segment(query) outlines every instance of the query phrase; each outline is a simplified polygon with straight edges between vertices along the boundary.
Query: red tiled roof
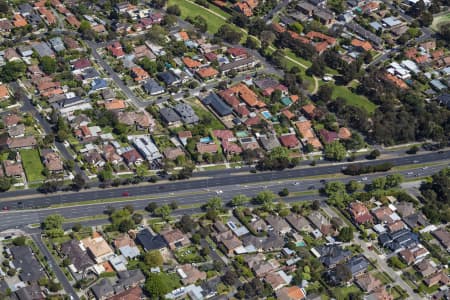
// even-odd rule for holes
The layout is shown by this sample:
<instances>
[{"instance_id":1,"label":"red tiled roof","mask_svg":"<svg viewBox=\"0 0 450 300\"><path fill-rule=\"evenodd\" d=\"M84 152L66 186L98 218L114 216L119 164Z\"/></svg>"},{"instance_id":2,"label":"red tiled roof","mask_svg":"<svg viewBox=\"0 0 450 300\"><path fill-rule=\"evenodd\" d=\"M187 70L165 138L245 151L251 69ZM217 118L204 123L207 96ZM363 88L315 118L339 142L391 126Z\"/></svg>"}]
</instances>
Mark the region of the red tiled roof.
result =
<instances>
[{"instance_id":1,"label":"red tiled roof","mask_svg":"<svg viewBox=\"0 0 450 300\"><path fill-rule=\"evenodd\" d=\"M293 148L298 146L299 145L299 141L295 135L296 134L292 134L288 135L284 135L279 138L279 139L281 143L284 147Z\"/></svg>"}]
</instances>

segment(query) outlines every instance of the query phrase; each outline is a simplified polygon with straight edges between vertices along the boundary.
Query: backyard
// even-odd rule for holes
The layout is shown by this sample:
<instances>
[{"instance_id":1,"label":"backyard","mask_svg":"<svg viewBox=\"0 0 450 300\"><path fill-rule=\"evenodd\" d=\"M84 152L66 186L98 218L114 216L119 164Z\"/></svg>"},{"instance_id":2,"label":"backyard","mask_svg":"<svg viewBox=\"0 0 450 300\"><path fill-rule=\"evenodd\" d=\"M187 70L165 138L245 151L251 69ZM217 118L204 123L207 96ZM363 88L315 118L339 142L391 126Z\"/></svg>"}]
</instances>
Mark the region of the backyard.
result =
<instances>
[{"instance_id":1,"label":"backyard","mask_svg":"<svg viewBox=\"0 0 450 300\"><path fill-rule=\"evenodd\" d=\"M175 256L178 262L183 264L186 263L196 263L203 262L204 258L199 254L198 249L194 246L187 246L189 247L184 247L179 249L175 251Z\"/></svg>"},{"instance_id":2,"label":"backyard","mask_svg":"<svg viewBox=\"0 0 450 300\"><path fill-rule=\"evenodd\" d=\"M44 167L41 161L39 153L37 149L25 149L19 151L21 156L22 162L26 175L28 182L35 182L44 180L45 178L42 173L44 169Z\"/></svg>"}]
</instances>

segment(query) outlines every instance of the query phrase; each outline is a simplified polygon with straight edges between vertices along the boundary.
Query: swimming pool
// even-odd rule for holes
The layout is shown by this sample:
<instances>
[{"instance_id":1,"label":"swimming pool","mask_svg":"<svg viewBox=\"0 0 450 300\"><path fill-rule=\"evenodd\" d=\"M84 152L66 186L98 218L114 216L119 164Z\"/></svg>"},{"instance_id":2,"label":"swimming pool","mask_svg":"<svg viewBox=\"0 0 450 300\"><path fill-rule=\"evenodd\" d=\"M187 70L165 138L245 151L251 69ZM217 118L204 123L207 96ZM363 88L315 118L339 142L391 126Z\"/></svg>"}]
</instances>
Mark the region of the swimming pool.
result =
<instances>
[{"instance_id":1,"label":"swimming pool","mask_svg":"<svg viewBox=\"0 0 450 300\"><path fill-rule=\"evenodd\" d=\"M268 111L265 111L261 112L261 113L265 119L270 119L272 116L270 112Z\"/></svg>"},{"instance_id":2,"label":"swimming pool","mask_svg":"<svg viewBox=\"0 0 450 300\"><path fill-rule=\"evenodd\" d=\"M209 143L213 141L211 137L202 137L204 138L200 138L200 142L203 143Z\"/></svg>"}]
</instances>

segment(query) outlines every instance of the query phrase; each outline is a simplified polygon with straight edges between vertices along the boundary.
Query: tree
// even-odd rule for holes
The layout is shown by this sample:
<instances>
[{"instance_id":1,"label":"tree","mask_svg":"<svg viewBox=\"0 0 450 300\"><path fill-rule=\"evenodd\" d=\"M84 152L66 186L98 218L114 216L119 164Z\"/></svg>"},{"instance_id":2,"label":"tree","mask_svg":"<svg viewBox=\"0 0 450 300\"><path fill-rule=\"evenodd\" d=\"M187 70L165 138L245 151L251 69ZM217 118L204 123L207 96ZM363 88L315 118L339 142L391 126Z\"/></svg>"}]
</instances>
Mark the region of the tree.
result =
<instances>
[{"instance_id":1,"label":"tree","mask_svg":"<svg viewBox=\"0 0 450 300\"><path fill-rule=\"evenodd\" d=\"M331 143L326 145L325 146L324 155L327 160L337 161L341 161L345 158L346 154L346 150L344 146L338 141L335 141Z\"/></svg>"},{"instance_id":2,"label":"tree","mask_svg":"<svg viewBox=\"0 0 450 300\"><path fill-rule=\"evenodd\" d=\"M223 206L221 198L216 196L208 200L209 201L205 204L205 208L208 209L217 210L221 210Z\"/></svg>"},{"instance_id":3,"label":"tree","mask_svg":"<svg viewBox=\"0 0 450 300\"><path fill-rule=\"evenodd\" d=\"M141 223L143 219L143 215L138 213L136 213L132 215L132 219L136 225Z\"/></svg>"},{"instance_id":4,"label":"tree","mask_svg":"<svg viewBox=\"0 0 450 300\"><path fill-rule=\"evenodd\" d=\"M279 193L279 196L284 197L288 196L289 194L289 190L287 188L283 188Z\"/></svg>"},{"instance_id":5,"label":"tree","mask_svg":"<svg viewBox=\"0 0 450 300\"><path fill-rule=\"evenodd\" d=\"M423 27L427 27L431 25L433 21L433 14L427 11L424 11L420 16L419 20L420 22Z\"/></svg>"},{"instance_id":6,"label":"tree","mask_svg":"<svg viewBox=\"0 0 450 300\"><path fill-rule=\"evenodd\" d=\"M243 33L237 30L229 24L223 24L219 29L216 34L216 36L223 39L227 42L233 44L238 44L241 39L243 35Z\"/></svg>"},{"instance_id":7,"label":"tree","mask_svg":"<svg viewBox=\"0 0 450 300\"><path fill-rule=\"evenodd\" d=\"M275 34L271 31L264 30L266 31L262 31L260 35L261 42L264 46L264 48L273 43L276 38Z\"/></svg>"},{"instance_id":8,"label":"tree","mask_svg":"<svg viewBox=\"0 0 450 300\"><path fill-rule=\"evenodd\" d=\"M166 220L167 219L171 212L171 210L169 206L165 204L155 209L154 212L155 215L162 218Z\"/></svg>"},{"instance_id":9,"label":"tree","mask_svg":"<svg viewBox=\"0 0 450 300\"><path fill-rule=\"evenodd\" d=\"M248 197L242 194L237 194L239 195L234 196L231 201L231 205L234 207L238 206L242 206L242 205L250 200Z\"/></svg>"},{"instance_id":10,"label":"tree","mask_svg":"<svg viewBox=\"0 0 450 300\"><path fill-rule=\"evenodd\" d=\"M336 276L341 279L341 282L348 282L352 277L352 273L348 266L344 264L338 264L336 267Z\"/></svg>"},{"instance_id":11,"label":"tree","mask_svg":"<svg viewBox=\"0 0 450 300\"><path fill-rule=\"evenodd\" d=\"M373 149L375 150L371 151L367 157L367 159L374 159L378 158L381 154L379 150L377 149Z\"/></svg>"},{"instance_id":12,"label":"tree","mask_svg":"<svg viewBox=\"0 0 450 300\"><path fill-rule=\"evenodd\" d=\"M16 81L18 79L24 75L26 70L26 66L25 63L20 60L13 60L15 61L10 61L5 64L1 70L0 76L0 80L6 82Z\"/></svg>"},{"instance_id":13,"label":"tree","mask_svg":"<svg viewBox=\"0 0 450 300\"><path fill-rule=\"evenodd\" d=\"M129 231L130 230L135 228L135 222L133 220L129 219L124 219L126 220L121 221L118 227L118 230L123 233L125 233Z\"/></svg>"},{"instance_id":14,"label":"tree","mask_svg":"<svg viewBox=\"0 0 450 300\"><path fill-rule=\"evenodd\" d=\"M151 213L152 213L158 208L158 204L155 202L151 202L146 206L145 210L146 210Z\"/></svg>"},{"instance_id":15,"label":"tree","mask_svg":"<svg viewBox=\"0 0 450 300\"><path fill-rule=\"evenodd\" d=\"M10 7L8 3L6 2L8 1L2 0L0 2L0 13L3 14L7 14L9 11L9 7Z\"/></svg>"},{"instance_id":16,"label":"tree","mask_svg":"<svg viewBox=\"0 0 450 300\"><path fill-rule=\"evenodd\" d=\"M221 278L224 283L230 286L233 286L236 282L238 278L237 273L231 270L227 270L223 276Z\"/></svg>"},{"instance_id":17,"label":"tree","mask_svg":"<svg viewBox=\"0 0 450 300\"><path fill-rule=\"evenodd\" d=\"M314 200L311 205L311 208L315 211L319 210L321 205L319 200Z\"/></svg>"},{"instance_id":18,"label":"tree","mask_svg":"<svg viewBox=\"0 0 450 300\"><path fill-rule=\"evenodd\" d=\"M246 40L245 45L248 48L253 49L257 49L258 47L258 43L256 39L250 36L248 36Z\"/></svg>"},{"instance_id":19,"label":"tree","mask_svg":"<svg viewBox=\"0 0 450 300\"><path fill-rule=\"evenodd\" d=\"M317 97L321 100L325 102L327 102L331 101L332 97L333 88L329 85L324 85L320 86L318 91L317 93Z\"/></svg>"},{"instance_id":20,"label":"tree","mask_svg":"<svg viewBox=\"0 0 450 300\"><path fill-rule=\"evenodd\" d=\"M163 8L167 3L167 0L153 0L151 3L151 4L154 8L159 9Z\"/></svg>"},{"instance_id":21,"label":"tree","mask_svg":"<svg viewBox=\"0 0 450 300\"><path fill-rule=\"evenodd\" d=\"M26 238L25 236L21 236L19 237L18 237L14 239L12 240L14 241L12 241L15 246L24 246L26 243Z\"/></svg>"},{"instance_id":22,"label":"tree","mask_svg":"<svg viewBox=\"0 0 450 300\"><path fill-rule=\"evenodd\" d=\"M178 204L174 199L169 205L169 206L172 210L176 210L178 208Z\"/></svg>"},{"instance_id":23,"label":"tree","mask_svg":"<svg viewBox=\"0 0 450 300\"><path fill-rule=\"evenodd\" d=\"M11 179L10 179L6 177L1 177L0 180L0 192L4 192L10 189L11 185Z\"/></svg>"},{"instance_id":24,"label":"tree","mask_svg":"<svg viewBox=\"0 0 450 300\"><path fill-rule=\"evenodd\" d=\"M181 15L181 11L178 5L170 5L172 6L168 6L166 11L167 11L168 14L173 14L171 15L179 16Z\"/></svg>"},{"instance_id":25,"label":"tree","mask_svg":"<svg viewBox=\"0 0 450 300\"><path fill-rule=\"evenodd\" d=\"M361 188L361 184L359 183L355 180L351 180L346 184L345 188L348 193L352 193L356 191Z\"/></svg>"},{"instance_id":26,"label":"tree","mask_svg":"<svg viewBox=\"0 0 450 300\"><path fill-rule=\"evenodd\" d=\"M80 232L83 227L80 223L77 223L72 226L72 231L76 232Z\"/></svg>"},{"instance_id":27,"label":"tree","mask_svg":"<svg viewBox=\"0 0 450 300\"><path fill-rule=\"evenodd\" d=\"M85 179L83 178L82 174L77 173L72 180L72 188L77 191L78 191L84 188L86 185Z\"/></svg>"},{"instance_id":28,"label":"tree","mask_svg":"<svg viewBox=\"0 0 450 300\"><path fill-rule=\"evenodd\" d=\"M167 274L163 273L149 273L149 276L148 276L144 286L144 290L149 294L151 295L153 299L163 299L166 294L172 291L172 279Z\"/></svg>"},{"instance_id":29,"label":"tree","mask_svg":"<svg viewBox=\"0 0 450 300\"><path fill-rule=\"evenodd\" d=\"M46 235L52 238L64 236L64 231L62 227L62 226L64 219L61 215L55 214L46 217L43 222L42 221L41 227Z\"/></svg>"},{"instance_id":30,"label":"tree","mask_svg":"<svg viewBox=\"0 0 450 300\"><path fill-rule=\"evenodd\" d=\"M47 56L45 56L40 58L40 65L42 69L45 73L50 75L51 74L55 73L57 68L57 63L55 59L51 57Z\"/></svg>"},{"instance_id":31,"label":"tree","mask_svg":"<svg viewBox=\"0 0 450 300\"><path fill-rule=\"evenodd\" d=\"M386 176L385 187L385 189L393 188L397 187L403 182L404 178L401 174L391 174Z\"/></svg>"},{"instance_id":32,"label":"tree","mask_svg":"<svg viewBox=\"0 0 450 300\"><path fill-rule=\"evenodd\" d=\"M384 177L381 177L373 179L370 185L370 189L373 190L381 190L385 188L386 182L386 178Z\"/></svg>"},{"instance_id":33,"label":"tree","mask_svg":"<svg viewBox=\"0 0 450 300\"><path fill-rule=\"evenodd\" d=\"M342 227L340 231L338 237L339 240L343 242L350 242L352 239L353 241L353 229L350 227Z\"/></svg>"},{"instance_id":34,"label":"tree","mask_svg":"<svg viewBox=\"0 0 450 300\"><path fill-rule=\"evenodd\" d=\"M163 265L164 261L160 251L156 250L151 251L147 252L146 252L144 256L144 261L146 265L152 268L154 267L158 267Z\"/></svg>"},{"instance_id":35,"label":"tree","mask_svg":"<svg viewBox=\"0 0 450 300\"><path fill-rule=\"evenodd\" d=\"M188 233L193 231L196 225L196 224L189 215L183 215L181 218L179 223L178 224L178 225L184 233Z\"/></svg>"}]
</instances>

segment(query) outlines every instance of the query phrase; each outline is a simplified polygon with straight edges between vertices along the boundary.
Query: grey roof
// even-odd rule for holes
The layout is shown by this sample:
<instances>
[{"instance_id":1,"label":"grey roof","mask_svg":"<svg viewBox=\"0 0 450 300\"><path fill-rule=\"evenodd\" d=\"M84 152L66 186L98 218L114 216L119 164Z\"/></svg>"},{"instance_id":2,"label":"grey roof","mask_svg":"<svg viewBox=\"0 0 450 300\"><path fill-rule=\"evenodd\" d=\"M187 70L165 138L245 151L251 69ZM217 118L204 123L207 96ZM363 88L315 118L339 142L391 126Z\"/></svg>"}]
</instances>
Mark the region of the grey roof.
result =
<instances>
[{"instance_id":1,"label":"grey roof","mask_svg":"<svg viewBox=\"0 0 450 300\"><path fill-rule=\"evenodd\" d=\"M415 213L403 218L404 222L412 229L418 226L426 226L429 224L427 220L422 213L418 212Z\"/></svg>"},{"instance_id":2,"label":"grey roof","mask_svg":"<svg viewBox=\"0 0 450 300\"><path fill-rule=\"evenodd\" d=\"M29 14L33 11L33 7L28 3L23 3L18 6L19 10L19 12L23 15Z\"/></svg>"},{"instance_id":3,"label":"grey roof","mask_svg":"<svg viewBox=\"0 0 450 300\"><path fill-rule=\"evenodd\" d=\"M322 263L328 267L335 265L347 259L352 253L353 252L347 250L343 250L340 246L336 245L324 245L326 246L321 246L314 249L321 255L319 259Z\"/></svg>"},{"instance_id":4,"label":"grey roof","mask_svg":"<svg viewBox=\"0 0 450 300\"><path fill-rule=\"evenodd\" d=\"M159 94L164 92L164 87L163 87L157 82L153 79L148 79L143 85L143 87L144 91L151 95L154 95Z\"/></svg>"},{"instance_id":5,"label":"grey roof","mask_svg":"<svg viewBox=\"0 0 450 300\"><path fill-rule=\"evenodd\" d=\"M16 295L19 300L27 300L44 299L43 294L38 284L37 283L33 283L30 285L22 288L16 291Z\"/></svg>"},{"instance_id":6,"label":"grey roof","mask_svg":"<svg viewBox=\"0 0 450 300\"><path fill-rule=\"evenodd\" d=\"M232 109L220 98L214 93L210 93L209 95L202 100L203 104L208 105L210 105L219 116L224 116L229 115L232 113Z\"/></svg>"},{"instance_id":7,"label":"grey roof","mask_svg":"<svg viewBox=\"0 0 450 300\"><path fill-rule=\"evenodd\" d=\"M161 235L155 235L157 236L152 235L150 231L148 229L144 229L138 233L136 237L136 241L140 244L141 244L145 251L160 249L167 247L167 244Z\"/></svg>"},{"instance_id":8,"label":"grey roof","mask_svg":"<svg viewBox=\"0 0 450 300\"><path fill-rule=\"evenodd\" d=\"M3 279L1 279L0 282L0 293L5 293L9 288L9 287L5 280Z\"/></svg>"},{"instance_id":9,"label":"grey roof","mask_svg":"<svg viewBox=\"0 0 450 300\"><path fill-rule=\"evenodd\" d=\"M279 83L277 80L270 78L264 78L256 80L254 82L257 87L264 90L265 89L279 85Z\"/></svg>"},{"instance_id":10,"label":"grey roof","mask_svg":"<svg viewBox=\"0 0 450 300\"><path fill-rule=\"evenodd\" d=\"M167 71L166 72L162 72L157 74L158 78L159 78L163 81L169 86L175 84L179 82L179 78L172 73L173 72Z\"/></svg>"},{"instance_id":11,"label":"grey roof","mask_svg":"<svg viewBox=\"0 0 450 300\"><path fill-rule=\"evenodd\" d=\"M371 32L365 29L355 22L345 23L346 28L350 31L355 33L361 37L366 39L377 46L381 46L383 44L383 40L379 37Z\"/></svg>"},{"instance_id":12,"label":"grey roof","mask_svg":"<svg viewBox=\"0 0 450 300\"><path fill-rule=\"evenodd\" d=\"M409 248L417 245L418 241L418 236L414 233L407 229L402 229L393 233L384 233L378 236L378 240L380 245L389 249L392 251L397 251L404 248Z\"/></svg>"},{"instance_id":13,"label":"grey roof","mask_svg":"<svg viewBox=\"0 0 450 300\"><path fill-rule=\"evenodd\" d=\"M54 53L52 49L44 42L40 42L40 43L35 44L32 46L35 51L37 52L40 57L49 56L54 56Z\"/></svg>"},{"instance_id":14,"label":"grey roof","mask_svg":"<svg viewBox=\"0 0 450 300\"><path fill-rule=\"evenodd\" d=\"M118 285L120 285L126 289L137 285L145 280L145 277L141 270L137 269L133 270L131 270L121 271L117 273L119 280L117 284Z\"/></svg>"},{"instance_id":15,"label":"grey roof","mask_svg":"<svg viewBox=\"0 0 450 300\"><path fill-rule=\"evenodd\" d=\"M100 75L98 71L94 68L91 67L84 70L82 75L84 80L88 79L92 79L100 77Z\"/></svg>"},{"instance_id":16,"label":"grey roof","mask_svg":"<svg viewBox=\"0 0 450 300\"><path fill-rule=\"evenodd\" d=\"M128 245L127 245L120 248L119 249L120 253L127 258L134 258L140 255L140 251L139 250L136 246L132 247Z\"/></svg>"},{"instance_id":17,"label":"grey roof","mask_svg":"<svg viewBox=\"0 0 450 300\"><path fill-rule=\"evenodd\" d=\"M351 258L346 264L350 271L351 271L353 277L354 276L360 274L360 273L365 271L368 267L369 266L369 262L363 255L359 255Z\"/></svg>"},{"instance_id":18,"label":"grey roof","mask_svg":"<svg viewBox=\"0 0 450 300\"><path fill-rule=\"evenodd\" d=\"M235 69L237 69L243 66L254 63L255 61L253 57L247 57L249 58L237 60L220 66L220 71L222 72L226 72Z\"/></svg>"},{"instance_id":19,"label":"grey roof","mask_svg":"<svg viewBox=\"0 0 450 300\"><path fill-rule=\"evenodd\" d=\"M104 299L113 295L114 293L114 289L111 283L108 279L103 278L96 284L91 287L91 289L96 299Z\"/></svg>"},{"instance_id":20,"label":"grey roof","mask_svg":"<svg viewBox=\"0 0 450 300\"><path fill-rule=\"evenodd\" d=\"M292 213L286 217L286 220L295 230L300 231L312 231L313 229L307 219L302 216L301 215Z\"/></svg>"},{"instance_id":21,"label":"grey roof","mask_svg":"<svg viewBox=\"0 0 450 300\"><path fill-rule=\"evenodd\" d=\"M173 108L169 107L165 107L161 109L160 110L160 114L164 122L165 121L167 123L173 123L181 121L181 117L177 114Z\"/></svg>"},{"instance_id":22,"label":"grey roof","mask_svg":"<svg viewBox=\"0 0 450 300\"><path fill-rule=\"evenodd\" d=\"M440 104L445 105L448 107L446 108L450 108L450 94L442 94L437 97L437 100Z\"/></svg>"},{"instance_id":23,"label":"grey roof","mask_svg":"<svg viewBox=\"0 0 450 300\"><path fill-rule=\"evenodd\" d=\"M20 280L27 282L36 281L45 276L44 272L42 267L35 257L30 247L26 246L17 246L10 248L10 250L13 256L13 263L16 268L21 269L19 276Z\"/></svg>"},{"instance_id":24,"label":"grey roof","mask_svg":"<svg viewBox=\"0 0 450 300\"><path fill-rule=\"evenodd\" d=\"M79 245L79 241L75 239L66 242L62 244L61 245L61 252L70 259L70 262L74 265L76 269L81 271L95 264L94 263L94 262L90 257L87 252L82 250Z\"/></svg>"},{"instance_id":25,"label":"grey roof","mask_svg":"<svg viewBox=\"0 0 450 300\"><path fill-rule=\"evenodd\" d=\"M61 38L59 37L53 37L55 38L51 38L49 41L54 49L55 51L60 52L65 50L65 47L63 42Z\"/></svg>"},{"instance_id":26,"label":"grey roof","mask_svg":"<svg viewBox=\"0 0 450 300\"><path fill-rule=\"evenodd\" d=\"M102 96L104 100L109 100L114 98L115 96L115 92L111 89L107 88L109 89L103 89L101 93Z\"/></svg>"},{"instance_id":27,"label":"grey roof","mask_svg":"<svg viewBox=\"0 0 450 300\"><path fill-rule=\"evenodd\" d=\"M177 103L179 104L175 105L174 110L180 115L183 122L187 124L193 124L198 122L199 118L191 106L185 103Z\"/></svg>"},{"instance_id":28,"label":"grey roof","mask_svg":"<svg viewBox=\"0 0 450 300\"><path fill-rule=\"evenodd\" d=\"M260 140L262 146L266 151L270 151L277 147L280 147L281 145L276 135L272 134L268 134L264 136L261 136L259 140Z\"/></svg>"},{"instance_id":29,"label":"grey roof","mask_svg":"<svg viewBox=\"0 0 450 300\"><path fill-rule=\"evenodd\" d=\"M245 246L249 246L252 245L257 249L261 249L265 251L270 251L278 249L282 249L285 244L285 243L284 239L280 236L276 234L272 233L268 232L270 233L265 237L261 237L252 235L246 235L240 238Z\"/></svg>"}]
</instances>

